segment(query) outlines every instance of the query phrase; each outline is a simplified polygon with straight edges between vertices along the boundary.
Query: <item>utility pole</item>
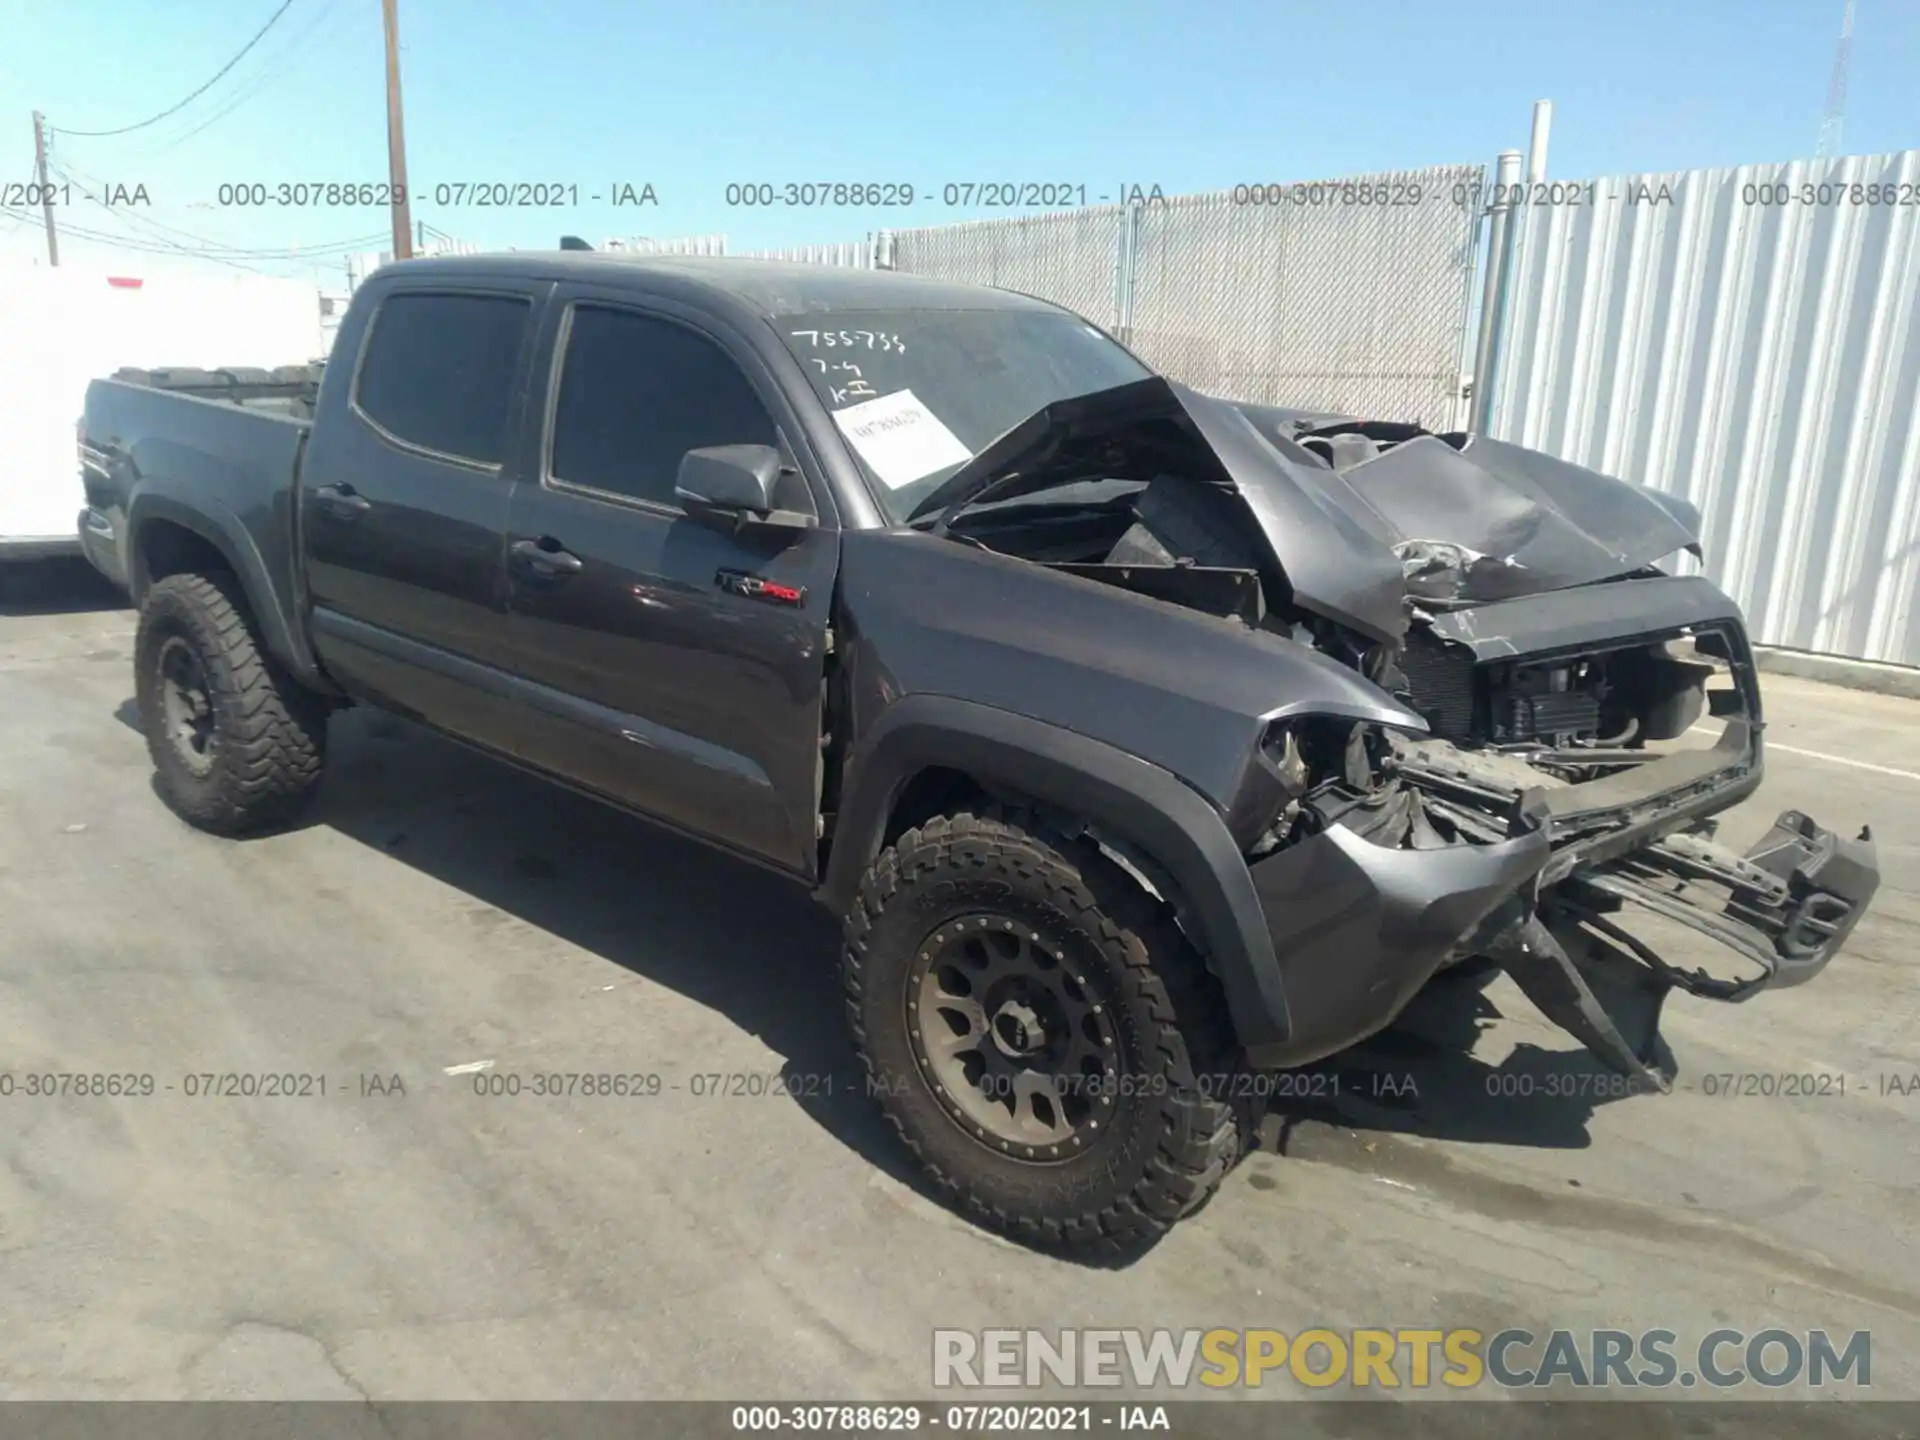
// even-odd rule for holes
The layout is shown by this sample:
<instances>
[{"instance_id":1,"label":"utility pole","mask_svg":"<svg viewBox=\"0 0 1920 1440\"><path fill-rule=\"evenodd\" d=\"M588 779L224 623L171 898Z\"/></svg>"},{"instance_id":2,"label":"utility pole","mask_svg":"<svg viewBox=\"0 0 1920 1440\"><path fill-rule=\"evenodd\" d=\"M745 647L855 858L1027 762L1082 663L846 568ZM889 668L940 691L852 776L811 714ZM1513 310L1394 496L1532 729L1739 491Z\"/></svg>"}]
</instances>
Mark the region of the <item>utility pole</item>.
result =
<instances>
[{"instance_id":1,"label":"utility pole","mask_svg":"<svg viewBox=\"0 0 1920 1440\"><path fill-rule=\"evenodd\" d=\"M37 180L40 188L49 262L53 268L59 265L58 247L51 196L47 175L44 115L36 110L32 115L34 130Z\"/></svg>"},{"instance_id":2,"label":"utility pole","mask_svg":"<svg viewBox=\"0 0 1920 1440\"><path fill-rule=\"evenodd\" d=\"M1850 54L1855 8L1854 0L1846 0L1831 73L1826 107L1817 139L1816 159L1837 158L1841 149L1844 114L1847 97Z\"/></svg>"},{"instance_id":3,"label":"utility pole","mask_svg":"<svg viewBox=\"0 0 1920 1440\"><path fill-rule=\"evenodd\" d=\"M390 185L391 189L393 254L396 261L413 256L413 233L407 177L400 80L397 17L397 0L382 0L385 39Z\"/></svg>"}]
</instances>

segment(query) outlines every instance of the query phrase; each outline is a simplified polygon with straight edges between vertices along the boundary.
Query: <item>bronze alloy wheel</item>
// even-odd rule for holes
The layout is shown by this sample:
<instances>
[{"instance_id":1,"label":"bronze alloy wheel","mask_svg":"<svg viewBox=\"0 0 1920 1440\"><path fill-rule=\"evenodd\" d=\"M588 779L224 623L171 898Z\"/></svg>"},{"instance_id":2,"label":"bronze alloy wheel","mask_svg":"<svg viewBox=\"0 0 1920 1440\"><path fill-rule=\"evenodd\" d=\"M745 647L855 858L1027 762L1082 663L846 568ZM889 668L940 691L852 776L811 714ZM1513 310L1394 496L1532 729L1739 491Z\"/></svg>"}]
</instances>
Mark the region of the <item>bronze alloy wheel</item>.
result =
<instances>
[{"instance_id":1,"label":"bronze alloy wheel","mask_svg":"<svg viewBox=\"0 0 1920 1440\"><path fill-rule=\"evenodd\" d=\"M1111 1011L1089 992L1084 976L1074 974L1059 945L1027 925L1005 916L977 912L950 920L925 937L905 989L915 1058L946 1111L978 1140L1018 1157L1043 1161L1074 1156L1100 1136L1102 1123L1113 1111L1117 1088L1117 1036Z\"/></svg>"},{"instance_id":2,"label":"bronze alloy wheel","mask_svg":"<svg viewBox=\"0 0 1920 1440\"><path fill-rule=\"evenodd\" d=\"M1235 1108L1213 1093L1210 1078L1233 1068L1234 1035L1217 982L1165 906L1084 837L1062 834L1029 810L998 805L932 817L906 830L874 857L848 915L843 974L853 1035L874 1097L935 1188L975 1220L1033 1244L1116 1255L1133 1253L1204 1203L1238 1158L1245 1129Z\"/></svg>"}]
</instances>

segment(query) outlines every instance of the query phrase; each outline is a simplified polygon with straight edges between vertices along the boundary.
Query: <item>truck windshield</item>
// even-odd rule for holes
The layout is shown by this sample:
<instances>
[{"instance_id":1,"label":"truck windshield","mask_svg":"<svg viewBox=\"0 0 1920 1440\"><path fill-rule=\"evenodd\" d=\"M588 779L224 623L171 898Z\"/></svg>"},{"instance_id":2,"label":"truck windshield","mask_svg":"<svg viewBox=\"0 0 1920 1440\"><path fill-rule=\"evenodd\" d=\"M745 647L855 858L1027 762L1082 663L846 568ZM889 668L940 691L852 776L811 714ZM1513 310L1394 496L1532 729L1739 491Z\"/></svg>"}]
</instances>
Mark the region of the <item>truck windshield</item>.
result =
<instances>
[{"instance_id":1,"label":"truck windshield","mask_svg":"<svg viewBox=\"0 0 1920 1440\"><path fill-rule=\"evenodd\" d=\"M845 436L894 524L904 523L917 503L996 438L1047 404L1145 378L1151 373L1110 338L1077 317L1057 312L992 309L833 312L779 317L773 322Z\"/></svg>"}]
</instances>

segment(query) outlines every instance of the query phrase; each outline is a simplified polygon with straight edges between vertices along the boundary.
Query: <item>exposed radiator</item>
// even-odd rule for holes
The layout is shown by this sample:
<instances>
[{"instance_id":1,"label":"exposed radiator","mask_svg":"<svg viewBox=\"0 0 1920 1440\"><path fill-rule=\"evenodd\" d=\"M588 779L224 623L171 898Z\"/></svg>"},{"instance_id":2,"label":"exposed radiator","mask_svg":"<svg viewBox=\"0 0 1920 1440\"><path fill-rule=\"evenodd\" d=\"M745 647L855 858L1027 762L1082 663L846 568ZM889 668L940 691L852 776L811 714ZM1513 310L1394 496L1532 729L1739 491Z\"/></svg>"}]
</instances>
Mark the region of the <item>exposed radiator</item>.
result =
<instances>
[{"instance_id":1,"label":"exposed radiator","mask_svg":"<svg viewBox=\"0 0 1920 1440\"><path fill-rule=\"evenodd\" d=\"M1470 737L1473 727L1475 705L1474 666L1471 656L1463 650L1450 648L1426 632L1411 632L1398 662L1408 681L1414 708L1426 718L1436 736L1451 741Z\"/></svg>"},{"instance_id":2,"label":"exposed radiator","mask_svg":"<svg viewBox=\"0 0 1920 1440\"><path fill-rule=\"evenodd\" d=\"M1530 695L1510 695L1506 697L1508 738L1515 741L1538 740L1550 743L1557 736L1592 736L1600 723L1600 707L1597 699L1587 692L1561 692Z\"/></svg>"}]
</instances>

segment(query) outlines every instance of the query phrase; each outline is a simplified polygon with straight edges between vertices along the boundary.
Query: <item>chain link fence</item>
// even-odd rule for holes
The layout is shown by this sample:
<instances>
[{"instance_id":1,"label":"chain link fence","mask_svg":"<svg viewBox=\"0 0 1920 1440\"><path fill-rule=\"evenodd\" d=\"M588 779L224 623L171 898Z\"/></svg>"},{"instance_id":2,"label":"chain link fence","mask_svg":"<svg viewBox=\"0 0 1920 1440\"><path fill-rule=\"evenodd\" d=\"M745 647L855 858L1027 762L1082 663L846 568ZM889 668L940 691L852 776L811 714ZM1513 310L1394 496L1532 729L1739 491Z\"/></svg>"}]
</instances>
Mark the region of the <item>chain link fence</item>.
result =
<instances>
[{"instance_id":1,"label":"chain link fence","mask_svg":"<svg viewBox=\"0 0 1920 1440\"><path fill-rule=\"evenodd\" d=\"M723 256L727 254L727 238L723 233L681 237L656 237L640 236L606 239L599 248L605 251L651 255L696 256Z\"/></svg>"},{"instance_id":2,"label":"chain link fence","mask_svg":"<svg viewBox=\"0 0 1920 1440\"><path fill-rule=\"evenodd\" d=\"M1206 392L1234 399L1449 425L1461 420L1461 366L1485 166L1471 165L1385 173L1334 181L1255 187L1035 216L890 232L880 248L901 271L1016 290L1066 306L1114 330L1157 370Z\"/></svg>"},{"instance_id":3,"label":"chain link fence","mask_svg":"<svg viewBox=\"0 0 1920 1440\"><path fill-rule=\"evenodd\" d=\"M857 268L875 268L876 258L873 238L862 241L839 243L825 243L729 252L743 258Z\"/></svg>"},{"instance_id":4,"label":"chain link fence","mask_svg":"<svg viewBox=\"0 0 1920 1440\"><path fill-rule=\"evenodd\" d=\"M889 232L891 269L952 281L994 286L1032 295L1064 306L1111 329L1118 324L1123 242L1129 214L1125 206L1111 205L1034 216Z\"/></svg>"},{"instance_id":5,"label":"chain link fence","mask_svg":"<svg viewBox=\"0 0 1920 1440\"><path fill-rule=\"evenodd\" d=\"M1459 422L1463 341L1474 268L1473 247L1484 166L1458 166L1188 196L1136 207L1127 271L1122 280L1119 331L1149 365L1204 392L1247 401L1451 426Z\"/></svg>"}]
</instances>

